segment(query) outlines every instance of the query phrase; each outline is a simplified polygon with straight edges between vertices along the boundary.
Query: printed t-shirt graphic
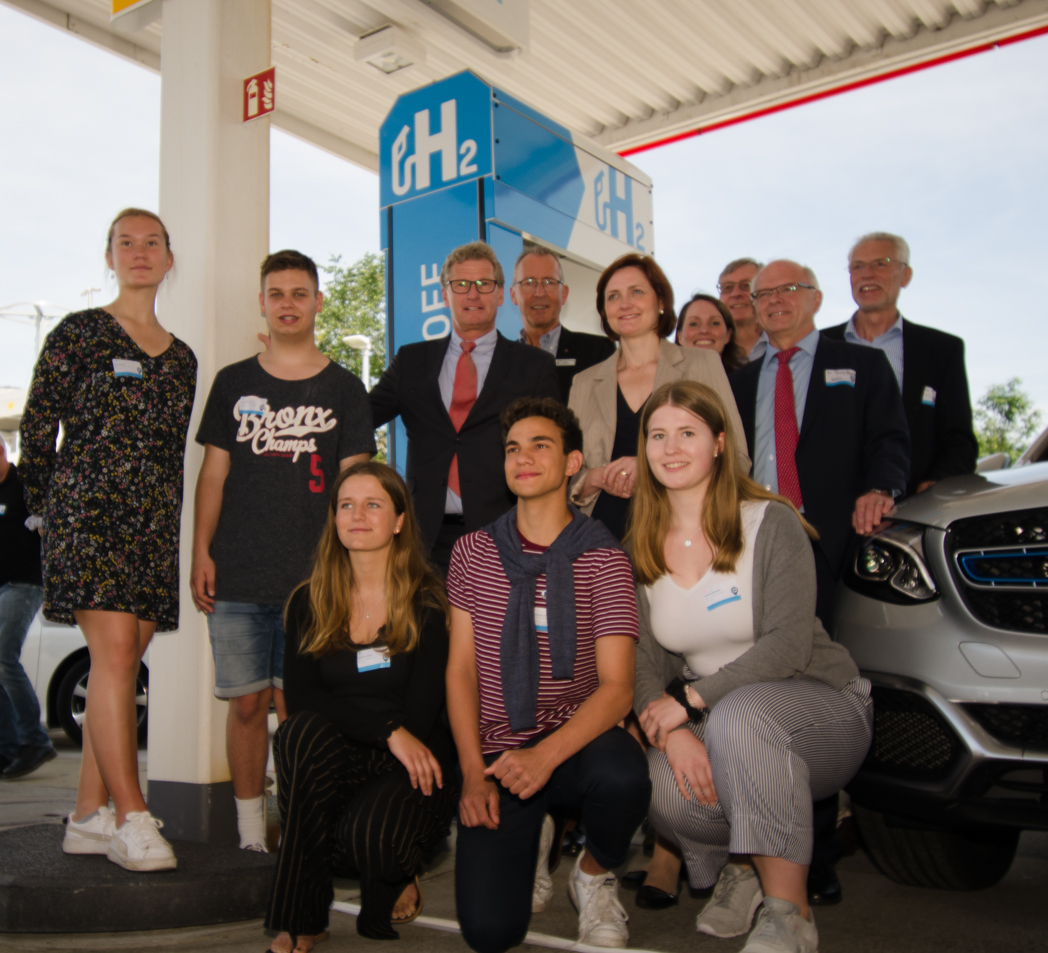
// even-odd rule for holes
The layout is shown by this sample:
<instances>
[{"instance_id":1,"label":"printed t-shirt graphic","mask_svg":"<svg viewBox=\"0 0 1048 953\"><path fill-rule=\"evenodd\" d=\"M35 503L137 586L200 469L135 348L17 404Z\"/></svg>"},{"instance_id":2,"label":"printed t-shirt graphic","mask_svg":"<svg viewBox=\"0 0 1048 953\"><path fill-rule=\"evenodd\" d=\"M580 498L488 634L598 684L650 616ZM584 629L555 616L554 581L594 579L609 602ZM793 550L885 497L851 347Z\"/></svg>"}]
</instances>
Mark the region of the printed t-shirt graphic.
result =
<instances>
[{"instance_id":1,"label":"printed t-shirt graphic","mask_svg":"<svg viewBox=\"0 0 1048 953\"><path fill-rule=\"evenodd\" d=\"M317 374L304 380L283 380L268 374L254 357L223 368L215 378L196 437L197 443L214 445L230 454L230 470L224 485L221 515L210 549L216 564L216 599L263 604L282 604L295 586L308 576L313 554L326 518L330 489L339 471L339 460L358 454L375 452L370 404L361 380L333 362Z\"/></svg>"}]
</instances>

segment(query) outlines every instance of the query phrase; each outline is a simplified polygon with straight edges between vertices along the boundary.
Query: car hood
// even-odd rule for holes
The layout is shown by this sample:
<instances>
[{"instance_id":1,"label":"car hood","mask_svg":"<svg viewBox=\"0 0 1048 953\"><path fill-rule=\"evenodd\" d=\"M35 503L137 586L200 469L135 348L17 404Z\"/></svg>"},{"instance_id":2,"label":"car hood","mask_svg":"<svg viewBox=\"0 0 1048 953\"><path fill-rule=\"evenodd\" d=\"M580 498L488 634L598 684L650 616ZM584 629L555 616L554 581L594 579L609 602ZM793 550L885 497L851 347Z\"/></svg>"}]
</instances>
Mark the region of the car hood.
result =
<instances>
[{"instance_id":1,"label":"car hood","mask_svg":"<svg viewBox=\"0 0 1048 953\"><path fill-rule=\"evenodd\" d=\"M900 501L892 518L945 529L953 521L960 518L1048 506L1048 462L943 479L924 492Z\"/></svg>"}]
</instances>

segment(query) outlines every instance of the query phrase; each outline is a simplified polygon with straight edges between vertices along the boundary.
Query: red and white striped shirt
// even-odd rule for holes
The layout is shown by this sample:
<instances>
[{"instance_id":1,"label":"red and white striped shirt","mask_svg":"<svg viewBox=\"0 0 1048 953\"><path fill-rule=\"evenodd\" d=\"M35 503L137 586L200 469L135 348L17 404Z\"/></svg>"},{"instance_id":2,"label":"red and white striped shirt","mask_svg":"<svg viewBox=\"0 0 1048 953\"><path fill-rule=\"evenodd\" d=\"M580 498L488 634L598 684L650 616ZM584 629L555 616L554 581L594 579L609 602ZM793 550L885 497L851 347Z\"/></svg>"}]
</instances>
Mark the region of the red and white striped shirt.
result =
<instances>
[{"instance_id":1,"label":"red and white striped shirt","mask_svg":"<svg viewBox=\"0 0 1048 953\"><path fill-rule=\"evenodd\" d=\"M632 567L624 551L608 548L588 551L573 562L576 608L577 646L573 680L553 679L547 632L537 630L540 671L535 727L513 734L503 700L500 667L501 633L511 586L503 568L494 539L482 530L463 536L454 546L447 578L447 588L451 604L472 616L480 701L480 729L482 752L487 754L521 746L531 737L559 728L571 718L579 706L600 686L596 668L595 639L609 635L638 637L638 624ZM545 575L536 580L536 610L545 611ZM546 549L521 538L525 552L542 553Z\"/></svg>"}]
</instances>

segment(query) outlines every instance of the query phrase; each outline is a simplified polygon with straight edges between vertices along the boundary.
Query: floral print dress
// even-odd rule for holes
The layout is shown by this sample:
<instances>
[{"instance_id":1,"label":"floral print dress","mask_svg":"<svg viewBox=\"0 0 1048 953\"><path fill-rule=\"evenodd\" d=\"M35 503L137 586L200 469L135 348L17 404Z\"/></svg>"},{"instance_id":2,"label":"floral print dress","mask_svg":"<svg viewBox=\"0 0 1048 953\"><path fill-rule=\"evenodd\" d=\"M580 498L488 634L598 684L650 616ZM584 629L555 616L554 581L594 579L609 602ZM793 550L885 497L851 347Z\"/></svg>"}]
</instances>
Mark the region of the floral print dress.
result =
<instances>
[{"instance_id":1,"label":"floral print dress","mask_svg":"<svg viewBox=\"0 0 1048 953\"><path fill-rule=\"evenodd\" d=\"M95 309L67 315L48 337L37 364L21 423L21 470L29 513L43 517L44 615L51 621L75 625L74 609L128 612L157 624L157 631L171 631L178 627L178 556L186 434L195 393L197 362L192 350L177 338L156 358L143 351L107 311ZM65 433L56 451L60 420Z\"/></svg>"}]
</instances>

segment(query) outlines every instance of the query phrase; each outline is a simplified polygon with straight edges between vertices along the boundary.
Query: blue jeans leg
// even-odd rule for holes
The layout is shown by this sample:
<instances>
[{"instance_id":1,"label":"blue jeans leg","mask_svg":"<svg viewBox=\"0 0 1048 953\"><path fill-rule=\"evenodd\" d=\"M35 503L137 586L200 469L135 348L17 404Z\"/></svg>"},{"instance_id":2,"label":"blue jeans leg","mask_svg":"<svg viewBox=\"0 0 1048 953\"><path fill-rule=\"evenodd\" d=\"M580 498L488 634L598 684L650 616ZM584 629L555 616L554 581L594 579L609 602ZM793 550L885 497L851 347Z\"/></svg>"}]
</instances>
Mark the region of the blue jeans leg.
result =
<instances>
[{"instance_id":1,"label":"blue jeans leg","mask_svg":"<svg viewBox=\"0 0 1048 953\"><path fill-rule=\"evenodd\" d=\"M5 691L11 708L6 713L0 701L0 715L13 716L14 726L20 746L50 747L51 742L40 722L40 709L34 689L20 661L21 651L30 626L42 603L43 587L30 584L12 582L0 586L0 685Z\"/></svg>"}]
</instances>

